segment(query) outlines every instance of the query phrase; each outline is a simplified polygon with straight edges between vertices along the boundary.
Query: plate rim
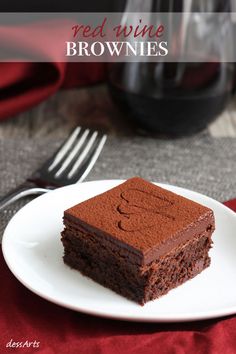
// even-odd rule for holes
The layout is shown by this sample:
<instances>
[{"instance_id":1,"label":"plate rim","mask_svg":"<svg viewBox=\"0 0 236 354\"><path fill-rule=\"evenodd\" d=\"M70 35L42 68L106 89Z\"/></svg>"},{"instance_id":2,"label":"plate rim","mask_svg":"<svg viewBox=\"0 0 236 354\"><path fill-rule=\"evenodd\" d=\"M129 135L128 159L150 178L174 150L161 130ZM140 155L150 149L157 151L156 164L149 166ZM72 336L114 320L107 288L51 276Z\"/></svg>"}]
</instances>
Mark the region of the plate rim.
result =
<instances>
[{"instance_id":1,"label":"plate rim","mask_svg":"<svg viewBox=\"0 0 236 354\"><path fill-rule=\"evenodd\" d=\"M24 280L13 268L7 254L7 236L8 229L16 217L17 217L33 204L38 202L38 199L48 198L48 193L45 193L29 202L20 209L17 212L9 221L4 231L2 239L2 251L4 259L11 272L17 280L33 293L42 298L55 304L68 309L94 316L116 320L122 320L132 322L169 323L186 322L190 322L202 320L206 320L228 316L236 314L236 304L228 308L210 312L202 311L195 313L181 314L181 312L174 315L158 315L152 316L144 314L137 314L130 316L124 316L124 314L115 314L104 312L104 310L96 309L96 311L81 307L79 304L75 306L70 304L63 300L59 300L52 296L45 294L45 292L37 290ZM151 182L161 187L172 191L172 188L185 192L186 191L197 196L203 197L207 200L212 201L217 204L222 208L227 210L227 212L236 219L236 213L230 208L218 201L206 195L190 189L166 183ZM87 184L94 184L100 183L104 184L111 183L115 186L125 181L125 179L106 179L104 180L96 180L88 181L77 184L73 184L59 188L49 192L51 194L58 193L58 190L72 188Z\"/></svg>"}]
</instances>

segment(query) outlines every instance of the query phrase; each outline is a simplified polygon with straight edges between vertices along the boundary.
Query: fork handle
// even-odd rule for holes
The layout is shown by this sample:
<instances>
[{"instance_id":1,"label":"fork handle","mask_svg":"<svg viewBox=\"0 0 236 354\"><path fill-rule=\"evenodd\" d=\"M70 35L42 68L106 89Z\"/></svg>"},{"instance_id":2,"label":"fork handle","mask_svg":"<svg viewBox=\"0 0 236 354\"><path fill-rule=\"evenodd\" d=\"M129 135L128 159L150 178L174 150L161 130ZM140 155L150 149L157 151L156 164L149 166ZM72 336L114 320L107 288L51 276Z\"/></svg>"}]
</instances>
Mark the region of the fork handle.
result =
<instances>
[{"instance_id":1,"label":"fork handle","mask_svg":"<svg viewBox=\"0 0 236 354\"><path fill-rule=\"evenodd\" d=\"M7 193L4 197L0 198L0 211L1 211L6 207L21 198L31 195L39 195L47 192L51 189L40 188L36 187L32 182L27 181L16 188Z\"/></svg>"}]
</instances>

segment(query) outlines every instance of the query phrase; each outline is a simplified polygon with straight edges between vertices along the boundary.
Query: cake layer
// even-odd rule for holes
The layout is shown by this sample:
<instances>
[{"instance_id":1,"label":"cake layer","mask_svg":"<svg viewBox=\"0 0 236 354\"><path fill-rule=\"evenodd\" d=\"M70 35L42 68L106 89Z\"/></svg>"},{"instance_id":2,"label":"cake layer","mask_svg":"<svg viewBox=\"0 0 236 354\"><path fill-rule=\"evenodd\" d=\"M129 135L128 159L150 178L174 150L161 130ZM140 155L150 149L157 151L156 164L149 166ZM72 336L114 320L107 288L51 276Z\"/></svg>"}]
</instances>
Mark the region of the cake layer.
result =
<instances>
[{"instance_id":1,"label":"cake layer","mask_svg":"<svg viewBox=\"0 0 236 354\"><path fill-rule=\"evenodd\" d=\"M125 258L129 259L129 264L142 265L141 259L142 261L142 254L136 250L134 250L127 245L114 242L113 238L106 234L101 232L97 232L94 228L90 229L89 227L82 225L82 223L76 222L67 217L64 217L64 223L66 231L74 234L75 238L79 234L89 239L93 239L96 243L97 247L101 247L106 249L107 251L119 254L121 258Z\"/></svg>"},{"instance_id":2,"label":"cake layer","mask_svg":"<svg viewBox=\"0 0 236 354\"><path fill-rule=\"evenodd\" d=\"M148 283L145 289L143 303L157 298L168 293L171 290L191 279L201 272L210 265L210 258L208 253L212 244L211 237L209 232L206 232L201 235L187 242L182 246L180 246L163 257L157 262L152 262L148 271Z\"/></svg>"},{"instance_id":3,"label":"cake layer","mask_svg":"<svg viewBox=\"0 0 236 354\"><path fill-rule=\"evenodd\" d=\"M159 297L165 294L170 290L198 274L210 264L210 260L208 253L211 246L211 237L212 231L208 230L179 246L158 259L149 263L150 264L140 266L129 261L129 258L106 245L101 245L98 238L70 227L62 233L62 241L65 249L64 260L69 266L80 271L84 275L88 276L97 282L111 289L124 296L141 304Z\"/></svg>"}]
</instances>

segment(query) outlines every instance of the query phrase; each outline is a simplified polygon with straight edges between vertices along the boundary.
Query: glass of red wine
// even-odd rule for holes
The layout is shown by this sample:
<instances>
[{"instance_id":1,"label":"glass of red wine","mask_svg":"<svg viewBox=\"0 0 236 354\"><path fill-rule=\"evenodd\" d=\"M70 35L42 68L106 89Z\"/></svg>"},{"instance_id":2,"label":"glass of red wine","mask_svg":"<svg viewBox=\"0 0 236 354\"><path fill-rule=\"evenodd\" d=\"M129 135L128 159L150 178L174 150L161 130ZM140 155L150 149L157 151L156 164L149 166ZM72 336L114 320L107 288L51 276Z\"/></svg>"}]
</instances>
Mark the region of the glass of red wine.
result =
<instances>
[{"instance_id":1,"label":"glass of red wine","mask_svg":"<svg viewBox=\"0 0 236 354\"><path fill-rule=\"evenodd\" d=\"M149 6L144 9L144 4L142 0L142 11L157 13L163 13L172 15L178 13L179 30L183 31L185 25L185 34L181 33L180 49L167 61L146 62L142 61L115 63L109 65L109 86L112 97L122 111L126 113L124 117L133 121L137 126L149 131L168 136L179 136L193 134L206 128L225 108L231 96L234 82L234 66L227 58L227 51L231 50L233 46L230 12L230 0L146 0L145 4ZM126 6L126 12L132 12L132 1L130 0ZM140 0L135 2L135 11L138 11L137 4ZM178 40L178 32L175 28L175 35ZM199 20L200 13L205 15Z\"/></svg>"}]
</instances>

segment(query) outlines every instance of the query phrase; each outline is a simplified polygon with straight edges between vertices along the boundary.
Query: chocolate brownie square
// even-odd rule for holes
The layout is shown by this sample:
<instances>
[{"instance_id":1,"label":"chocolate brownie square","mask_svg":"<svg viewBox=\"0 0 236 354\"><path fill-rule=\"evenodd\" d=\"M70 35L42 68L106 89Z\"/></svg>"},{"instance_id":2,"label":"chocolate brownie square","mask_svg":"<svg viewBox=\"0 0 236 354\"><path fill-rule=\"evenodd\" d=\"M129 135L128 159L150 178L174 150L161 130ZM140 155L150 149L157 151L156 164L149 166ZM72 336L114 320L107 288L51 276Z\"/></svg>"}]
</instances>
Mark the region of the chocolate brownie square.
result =
<instances>
[{"instance_id":1,"label":"chocolate brownie square","mask_svg":"<svg viewBox=\"0 0 236 354\"><path fill-rule=\"evenodd\" d=\"M210 265L209 250L212 244L212 234L215 228L214 214L212 210L195 202L155 185L138 177L134 177L106 192L72 207L64 212L64 223L65 227L62 233L62 241L64 248L64 262L71 267L78 270L95 281L125 297L143 305L147 301L155 299L167 293L174 288L195 276Z\"/></svg>"}]
</instances>

